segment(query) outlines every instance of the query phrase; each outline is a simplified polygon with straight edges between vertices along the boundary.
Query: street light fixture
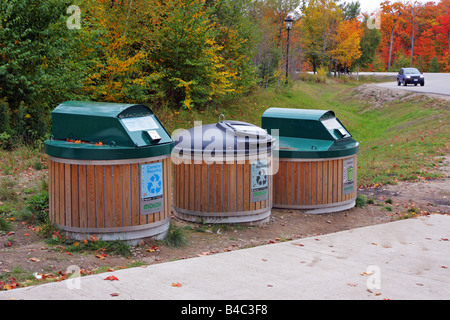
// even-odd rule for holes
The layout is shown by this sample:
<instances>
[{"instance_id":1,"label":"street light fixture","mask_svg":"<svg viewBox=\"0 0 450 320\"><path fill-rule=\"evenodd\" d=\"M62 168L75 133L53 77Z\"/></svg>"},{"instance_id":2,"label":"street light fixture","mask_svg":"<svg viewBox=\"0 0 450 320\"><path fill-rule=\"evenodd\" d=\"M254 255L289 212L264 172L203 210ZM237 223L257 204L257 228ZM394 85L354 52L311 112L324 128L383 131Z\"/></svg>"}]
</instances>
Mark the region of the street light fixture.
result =
<instances>
[{"instance_id":1,"label":"street light fixture","mask_svg":"<svg viewBox=\"0 0 450 320\"><path fill-rule=\"evenodd\" d=\"M285 20L284 19L285 23L287 32L287 40L286 65L286 84L288 83L289 57L289 33L292 27L293 21L294 21L291 16L287 16Z\"/></svg>"}]
</instances>

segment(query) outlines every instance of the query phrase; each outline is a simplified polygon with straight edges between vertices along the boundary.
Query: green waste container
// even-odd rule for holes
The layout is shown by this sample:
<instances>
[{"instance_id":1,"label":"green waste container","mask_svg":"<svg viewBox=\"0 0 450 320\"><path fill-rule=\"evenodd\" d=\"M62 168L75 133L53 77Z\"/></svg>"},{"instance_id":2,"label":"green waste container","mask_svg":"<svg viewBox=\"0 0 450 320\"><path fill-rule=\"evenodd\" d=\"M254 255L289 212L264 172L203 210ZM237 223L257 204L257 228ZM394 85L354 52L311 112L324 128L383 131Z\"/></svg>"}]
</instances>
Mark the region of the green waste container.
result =
<instances>
[{"instance_id":1,"label":"green waste container","mask_svg":"<svg viewBox=\"0 0 450 320\"><path fill-rule=\"evenodd\" d=\"M292 109L283 108L270 108L262 114L262 128L273 134L274 129L278 130L278 150L279 154L278 171L274 177L273 188L273 207L284 208L303 209L309 213L322 213L340 211L348 209L355 205L356 195L357 153L360 144L353 139L350 133L336 117L334 111L326 110Z\"/></svg>"},{"instance_id":2,"label":"green waste container","mask_svg":"<svg viewBox=\"0 0 450 320\"><path fill-rule=\"evenodd\" d=\"M160 238L164 236L169 226L171 207L171 165L170 156L174 143L156 115L146 105L133 104L69 101L61 104L52 111L52 136L50 140L45 141L45 151L49 157L49 218L70 237L81 240L92 235L105 240L125 240L129 242L136 242L146 237Z\"/></svg>"}]
</instances>

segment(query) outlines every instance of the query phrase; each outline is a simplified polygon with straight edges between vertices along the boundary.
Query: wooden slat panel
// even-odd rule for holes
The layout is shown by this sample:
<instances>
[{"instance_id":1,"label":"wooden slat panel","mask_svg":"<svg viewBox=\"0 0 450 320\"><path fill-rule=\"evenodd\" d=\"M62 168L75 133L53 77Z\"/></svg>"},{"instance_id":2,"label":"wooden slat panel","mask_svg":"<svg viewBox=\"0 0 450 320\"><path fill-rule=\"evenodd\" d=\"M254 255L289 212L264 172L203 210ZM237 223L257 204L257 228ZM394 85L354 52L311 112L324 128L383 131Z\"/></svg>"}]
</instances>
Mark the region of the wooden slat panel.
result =
<instances>
[{"instance_id":1,"label":"wooden slat panel","mask_svg":"<svg viewBox=\"0 0 450 320\"><path fill-rule=\"evenodd\" d=\"M105 187L104 185L105 191L105 228L109 228L113 227L114 223L113 219L114 215L113 211L114 206L113 199L114 201L113 192L113 171L112 173L113 168L111 165L107 165L106 167L105 165Z\"/></svg>"},{"instance_id":2,"label":"wooden slat panel","mask_svg":"<svg viewBox=\"0 0 450 320\"><path fill-rule=\"evenodd\" d=\"M295 163L291 162L288 162L287 165L286 169L287 177L287 186L286 190L287 196L287 204L292 205L293 203L294 196L293 193L294 186L293 185L293 170L294 172L293 164Z\"/></svg>"},{"instance_id":3,"label":"wooden slat panel","mask_svg":"<svg viewBox=\"0 0 450 320\"><path fill-rule=\"evenodd\" d=\"M170 158L168 158L163 161L163 165L165 169L165 183L164 187L166 188L165 197L165 212L163 218L162 216L162 220L170 217L171 216L172 204L172 170L171 171L172 162Z\"/></svg>"},{"instance_id":4,"label":"wooden slat panel","mask_svg":"<svg viewBox=\"0 0 450 320\"><path fill-rule=\"evenodd\" d=\"M209 186L208 179L208 167L204 161L202 164L202 183L201 181L202 188L201 192L202 196L201 203L201 211L203 212L207 212L208 210L208 190Z\"/></svg>"},{"instance_id":5,"label":"wooden slat panel","mask_svg":"<svg viewBox=\"0 0 450 320\"><path fill-rule=\"evenodd\" d=\"M201 211L201 203L202 195L201 191L202 183L202 165L200 164L193 164L194 168L194 180L195 178L194 187L194 193L195 197L194 204L194 210L198 212Z\"/></svg>"},{"instance_id":6,"label":"wooden slat panel","mask_svg":"<svg viewBox=\"0 0 450 320\"><path fill-rule=\"evenodd\" d=\"M222 212L222 189L221 191L222 183L222 178L223 164L216 163L215 168L215 194L214 198L215 202L215 212Z\"/></svg>"},{"instance_id":7,"label":"wooden slat panel","mask_svg":"<svg viewBox=\"0 0 450 320\"><path fill-rule=\"evenodd\" d=\"M114 201L113 199L114 205L114 227L121 227L122 225L122 180L121 165L114 165L113 168L113 189L114 187L113 193Z\"/></svg>"},{"instance_id":8,"label":"wooden slat panel","mask_svg":"<svg viewBox=\"0 0 450 320\"><path fill-rule=\"evenodd\" d=\"M209 198L208 202L209 204L208 208L209 207L208 211L210 212L214 212L215 210L214 202L215 192L214 193L215 185L215 163L213 164L208 165L208 173L209 193Z\"/></svg>"},{"instance_id":9,"label":"wooden slat panel","mask_svg":"<svg viewBox=\"0 0 450 320\"><path fill-rule=\"evenodd\" d=\"M328 186L327 203L329 204L333 202L333 197L332 199L333 191L333 162L334 161L330 160L328 162Z\"/></svg>"},{"instance_id":10,"label":"wooden slat panel","mask_svg":"<svg viewBox=\"0 0 450 320\"><path fill-rule=\"evenodd\" d=\"M53 216L53 202L54 198L53 179L53 161L49 160L48 163L48 186L49 206L49 219L50 221L54 221Z\"/></svg>"},{"instance_id":11,"label":"wooden slat panel","mask_svg":"<svg viewBox=\"0 0 450 320\"><path fill-rule=\"evenodd\" d=\"M328 201L328 163L329 162L326 161L322 162L323 170L322 181L323 179L322 194L322 203L327 205Z\"/></svg>"},{"instance_id":12,"label":"wooden slat panel","mask_svg":"<svg viewBox=\"0 0 450 320\"><path fill-rule=\"evenodd\" d=\"M195 166L192 161L192 163L188 165L189 170L189 176L188 180L189 184L189 189L188 195L189 193L188 204L188 209L192 211L195 210Z\"/></svg>"},{"instance_id":13,"label":"wooden slat panel","mask_svg":"<svg viewBox=\"0 0 450 320\"><path fill-rule=\"evenodd\" d=\"M123 206L123 214L122 212L123 220L123 225L124 227L129 226L131 226L131 178L130 165L126 164L122 165L122 174Z\"/></svg>"},{"instance_id":14,"label":"wooden slat panel","mask_svg":"<svg viewBox=\"0 0 450 320\"><path fill-rule=\"evenodd\" d=\"M236 211L239 212L244 210L244 204L243 206L244 201L244 197L243 192L244 192L243 187L243 175L244 165L242 164L237 164L236 167L237 171L236 172Z\"/></svg>"},{"instance_id":15,"label":"wooden slat panel","mask_svg":"<svg viewBox=\"0 0 450 320\"><path fill-rule=\"evenodd\" d=\"M301 204L304 204L305 202L305 178L304 180L305 174L305 166L304 162L301 162L299 165L299 182L300 180L299 187L299 200Z\"/></svg>"},{"instance_id":16,"label":"wooden slat panel","mask_svg":"<svg viewBox=\"0 0 450 320\"><path fill-rule=\"evenodd\" d=\"M343 160L341 159L336 161L337 163L337 202L342 202L343 200L343 193L342 195L343 189Z\"/></svg>"},{"instance_id":17,"label":"wooden slat panel","mask_svg":"<svg viewBox=\"0 0 450 320\"><path fill-rule=\"evenodd\" d=\"M182 162L179 166L178 170L179 170L178 182L179 186L179 191L178 195L179 199L179 207L181 208L185 208L184 201L185 196L184 179L185 164L183 163Z\"/></svg>"},{"instance_id":18,"label":"wooden slat panel","mask_svg":"<svg viewBox=\"0 0 450 320\"><path fill-rule=\"evenodd\" d=\"M281 160L279 163L279 167L278 171L274 176L273 196L273 199L274 203L279 204L281 203L281 191L280 193L281 187L282 176L281 171L281 162L282 164Z\"/></svg>"},{"instance_id":19,"label":"wooden slat panel","mask_svg":"<svg viewBox=\"0 0 450 320\"><path fill-rule=\"evenodd\" d=\"M71 204L72 212L72 219L71 219L73 228L74 227L78 227L80 226L79 215L79 185L78 187L79 180L78 165L72 165L71 168L71 200L72 206Z\"/></svg>"},{"instance_id":20,"label":"wooden slat panel","mask_svg":"<svg viewBox=\"0 0 450 320\"><path fill-rule=\"evenodd\" d=\"M299 202L299 164L298 162L294 162L292 163L293 167L292 175L293 183L293 204L298 204Z\"/></svg>"},{"instance_id":21,"label":"wooden slat panel","mask_svg":"<svg viewBox=\"0 0 450 320\"><path fill-rule=\"evenodd\" d=\"M132 226L137 226L140 222L140 188L139 184L140 178L139 164L130 164L131 184L131 222Z\"/></svg>"},{"instance_id":22,"label":"wooden slat panel","mask_svg":"<svg viewBox=\"0 0 450 320\"><path fill-rule=\"evenodd\" d=\"M244 169L244 175L243 179L244 187L244 211L246 211L250 210L250 205L249 207L250 201L250 178L251 172L250 174L251 168L250 163L247 159L245 162Z\"/></svg>"},{"instance_id":23,"label":"wooden slat panel","mask_svg":"<svg viewBox=\"0 0 450 320\"><path fill-rule=\"evenodd\" d=\"M316 205L317 203L317 162L313 161L315 162L311 162L311 203L312 205Z\"/></svg>"},{"instance_id":24,"label":"wooden slat panel","mask_svg":"<svg viewBox=\"0 0 450 320\"><path fill-rule=\"evenodd\" d=\"M282 203L286 204L288 203L287 194L287 179L288 181L287 174L287 165L288 165L286 161L282 161L280 169L281 169L281 178L282 180L280 185L281 185L279 192L281 192L281 199Z\"/></svg>"},{"instance_id":25,"label":"wooden slat panel","mask_svg":"<svg viewBox=\"0 0 450 320\"><path fill-rule=\"evenodd\" d=\"M337 175L338 177L338 171L337 160L333 160L333 199L333 203L337 202L338 198L337 197L337 193L338 189L337 185L338 180Z\"/></svg>"},{"instance_id":26,"label":"wooden slat panel","mask_svg":"<svg viewBox=\"0 0 450 320\"><path fill-rule=\"evenodd\" d=\"M305 202L304 202L306 205L310 205L311 203L311 162L306 162L305 165Z\"/></svg>"},{"instance_id":27,"label":"wooden slat panel","mask_svg":"<svg viewBox=\"0 0 450 320\"><path fill-rule=\"evenodd\" d=\"M236 193L237 195L236 178L237 165L238 164L234 163L228 165L229 177L229 211L232 212L236 212Z\"/></svg>"},{"instance_id":28,"label":"wooden slat panel","mask_svg":"<svg viewBox=\"0 0 450 320\"><path fill-rule=\"evenodd\" d=\"M54 164L54 188L55 192L54 211L54 220L56 224L61 224L60 222L59 215L60 205L59 207L60 199L60 189L61 191L60 184L60 180L59 175L60 177L59 167L60 163L56 162Z\"/></svg>"},{"instance_id":29,"label":"wooden slat panel","mask_svg":"<svg viewBox=\"0 0 450 320\"><path fill-rule=\"evenodd\" d=\"M95 175L96 193L95 197L96 207L96 219L97 227L100 228L104 228L105 224L104 195L104 166L100 165L96 165L98 166L95 166Z\"/></svg>"},{"instance_id":30,"label":"wooden slat panel","mask_svg":"<svg viewBox=\"0 0 450 320\"><path fill-rule=\"evenodd\" d=\"M177 190L177 181L176 179L177 175L177 171L178 165L176 165L175 162L172 166L172 170L174 179L173 184L173 196L172 196L174 203L174 205L178 207L177 196L178 195Z\"/></svg>"},{"instance_id":31,"label":"wooden slat panel","mask_svg":"<svg viewBox=\"0 0 450 320\"><path fill-rule=\"evenodd\" d=\"M317 162L317 204L319 205L323 204L323 181L322 175L323 169L323 163L324 162L321 161Z\"/></svg>"},{"instance_id":32,"label":"wooden slat panel","mask_svg":"<svg viewBox=\"0 0 450 320\"><path fill-rule=\"evenodd\" d=\"M190 170L190 166L189 164L185 164L184 167L184 177L183 181L184 185L184 191L182 194L184 198L184 204L183 208L189 209L187 208L189 208L190 186L189 182Z\"/></svg>"},{"instance_id":33,"label":"wooden slat panel","mask_svg":"<svg viewBox=\"0 0 450 320\"><path fill-rule=\"evenodd\" d=\"M87 165L87 193L88 201L87 199L88 207L88 227L91 228L96 228L96 205L95 200L96 202L95 196L96 198L95 191L95 169L93 165L89 165L88 167Z\"/></svg>"},{"instance_id":34,"label":"wooden slat panel","mask_svg":"<svg viewBox=\"0 0 450 320\"><path fill-rule=\"evenodd\" d=\"M80 227L85 228L87 228L88 223L87 216L87 172L86 165L79 165L79 172L78 170L79 178L79 192L80 202L79 200L80 205L79 209L80 219Z\"/></svg>"}]
</instances>

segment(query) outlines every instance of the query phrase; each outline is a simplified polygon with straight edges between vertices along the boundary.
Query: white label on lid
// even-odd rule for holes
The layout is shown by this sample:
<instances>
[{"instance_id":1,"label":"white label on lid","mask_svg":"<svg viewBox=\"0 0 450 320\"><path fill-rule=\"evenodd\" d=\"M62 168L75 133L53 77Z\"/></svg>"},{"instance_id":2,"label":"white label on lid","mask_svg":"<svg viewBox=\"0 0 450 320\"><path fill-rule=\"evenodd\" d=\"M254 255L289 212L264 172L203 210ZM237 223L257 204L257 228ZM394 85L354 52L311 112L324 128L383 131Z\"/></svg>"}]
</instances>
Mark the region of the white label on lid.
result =
<instances>
[{"instance_id":1,"label":"white label on lid","mask_svg":"<svg viewBox=\"0 0 450 320\"><path fill-rule=\"evenodd\" d=\"M157 129L158 125L155 121L152 116L144 116L146 117L127 118L121 119L122 123L124 124L128 131L132 132L135 131L141 131L146 130Z\"/></svg>"}]
</instances>

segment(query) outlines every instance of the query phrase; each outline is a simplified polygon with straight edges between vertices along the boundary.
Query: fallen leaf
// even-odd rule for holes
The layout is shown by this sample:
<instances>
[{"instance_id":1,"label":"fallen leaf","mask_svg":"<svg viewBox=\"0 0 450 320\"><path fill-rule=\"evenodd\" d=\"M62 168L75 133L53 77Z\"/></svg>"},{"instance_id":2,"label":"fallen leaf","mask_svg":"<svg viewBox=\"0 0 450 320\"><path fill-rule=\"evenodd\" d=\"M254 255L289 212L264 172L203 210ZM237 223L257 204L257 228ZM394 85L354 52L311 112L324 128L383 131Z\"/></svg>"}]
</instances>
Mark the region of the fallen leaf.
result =
<instances>
[{"instance_id":1,"label":"fallen leaf","mask_svg":"<svg viewBox=\"0 0 450 320\"><path fill-rule=\"evenodd\" d=\"M109 276L104 279L105 280L113 281L116 280L118 281L119 279L117 277L113 276Z\"/></svg>"},{"instance_id":2,"label":"fallen leaf","mask_svg":"<svg viewBox=\"0 0 450 320\"><path fill-rule=\"evenodd\" d=\"M119 293L111 293L110 295L113 297L119 296L121 294Z\"/></svg>"},{"instance_id":3,"label":"fallen leaf","mask_svg":"<svg viewBox=\"0 0 450 320\"><path fill-rule=\"evenodd\" d=\"M179 283L172 283L172 287L180 287L183 286Z\"/></svg>"},{"instance_id":4,"label":"fallen leaf","mask_svg":"<svg viewBox=\"0 0 450 320\"><path fill-rule=\"evenodd\" d=\"M301 246L305 246L303 244L297 243L291 243L294 245Z\"/></svg>"},{"instance_id":5,"label":"fallen leaf","mask_svg":"<svg viewBox=\"0 0 450 320\"><path fill-rule=\"evenodd\" d=\"M35 262L39 262L40 260L36 258L29 258L29 260Z\"/></svg>"}]
</instances>

